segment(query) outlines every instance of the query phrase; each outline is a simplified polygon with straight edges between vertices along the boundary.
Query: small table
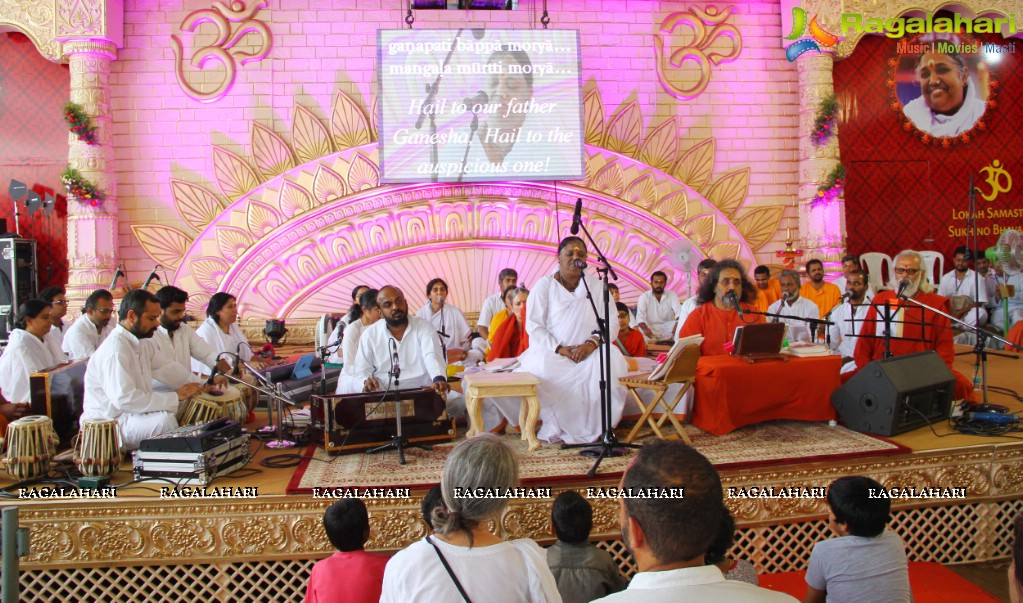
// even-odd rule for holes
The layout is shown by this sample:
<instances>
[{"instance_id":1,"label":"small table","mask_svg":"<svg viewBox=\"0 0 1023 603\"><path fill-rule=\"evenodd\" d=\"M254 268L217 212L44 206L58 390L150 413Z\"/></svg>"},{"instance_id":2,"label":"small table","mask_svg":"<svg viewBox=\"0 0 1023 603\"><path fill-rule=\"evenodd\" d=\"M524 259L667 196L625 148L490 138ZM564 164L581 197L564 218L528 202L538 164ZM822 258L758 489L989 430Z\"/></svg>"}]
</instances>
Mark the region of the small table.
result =
<instances>
[{"instance_id":1,"label":"small table","mask_svg":"<svg viewBox=\"0 0 1023 603\"><path fill-rule=\"evenodd\" d=\"M464 375L462 379L468 417L470 422L467 438L484 432L481 401L485 397L498 397L521 396L523 401L520 411L519 423L522 431L522 439L528 443L529 452L537 450L540 445L536 437L536 424L540 408L536 388L540 380L528 372L506 372L504 373L476 373Z\"/></svg>"}]
</instances>

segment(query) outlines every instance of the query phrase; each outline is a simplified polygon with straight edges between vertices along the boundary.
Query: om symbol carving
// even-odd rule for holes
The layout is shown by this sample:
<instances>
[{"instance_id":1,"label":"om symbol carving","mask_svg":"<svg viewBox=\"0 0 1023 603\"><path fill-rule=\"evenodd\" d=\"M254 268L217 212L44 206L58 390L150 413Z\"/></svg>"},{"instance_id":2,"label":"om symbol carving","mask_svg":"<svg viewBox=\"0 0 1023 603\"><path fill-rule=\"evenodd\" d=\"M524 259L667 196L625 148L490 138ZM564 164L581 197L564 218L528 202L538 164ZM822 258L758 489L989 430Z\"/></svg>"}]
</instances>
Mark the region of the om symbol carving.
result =
<instances>
[{"instance_id":1,"label":"om symbol carving","mask_svg":"<svg viewBox=\"0 0 1023 603\"><path fill-rule=\"evenodd\" d=\"M1000 161L996 159L992 161L991 165L983 167L979 170L987 175L985 182L990 186L990 193L984 193L978 188L978 192L981 192L981 197L986 201L992 201L997 198L1000 193L1006 193L1011 191L1012 187L1012 177L1001 165Z\"/></svg>"},{"instance_id":2,"label":"om symbol carving","mask_svg":"<svg viewBox=\"0 0 1023 603\"><path fill-rule=\"evenodd\" d=\"M742 41L738 30L733 25L723 23L735 10L730 6L721 11L711 5L705 10L695 6L688 12L679 12L671 14L662 22L660 31L654 38L657 60L658 77L663 88L672 95L682 100L690 100L703 92L710 80L711 66L735 61L742 49ZM669 77L671 73L682 71L683 64L686 60L695 62L699 77L694 84L681 87L671 80L683 79L690 81L691 77L683 73ZM687 45L671 50L671 37L680 26L691 30L692 36ZM708 50L717 39L722 36L730 40L730 50L726 53ZM665 58L665 46L671 54Z\"/></svg>"},{"instance_id":3,"label":"om symbol carving","mask_svg":"<svg viewBox=\"0 0 1023 603\"><path fill-rule=\"evenodd\" d=\"M185 70L182 41L176 34L170 37L175 57L177 81L187 95L201 102L213 102L220 99L229 91L235 80L237 73L236 61L242 65L264 59L272 48L272 36L266 24L253 18L259 10L268 6L267 0L259 0L247 9L242 1L233 1L229 6L219 1L213 1L213 9L197 10L187 15L179 28L179 32L194 32L202 23L212 23L216 28L216 38L211 45L198 49L188 62L194 69L203 70L211 60L219 61L223 67L224 77L213 89L205 92L193 86L188 80ZM256 33L258 45L254 52L232 50L248 33ZM231 22L240 24L232 33Z\"/></svg>"}]
</instances>

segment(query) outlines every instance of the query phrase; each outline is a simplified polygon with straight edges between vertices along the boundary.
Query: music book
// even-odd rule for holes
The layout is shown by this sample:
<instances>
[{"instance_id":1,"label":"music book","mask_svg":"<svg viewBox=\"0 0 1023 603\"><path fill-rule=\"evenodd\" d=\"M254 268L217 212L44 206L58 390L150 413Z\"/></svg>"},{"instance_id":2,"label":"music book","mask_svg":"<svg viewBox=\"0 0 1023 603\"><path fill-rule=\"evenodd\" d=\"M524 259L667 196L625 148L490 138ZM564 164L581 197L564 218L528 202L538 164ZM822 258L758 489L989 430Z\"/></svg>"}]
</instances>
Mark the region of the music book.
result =
<instances>
[{"instance_id":1,"label":"music book","mask_svg":"<svg viewBox=\"0 0 1023 603\"><path fill-rule=\"evenodd\" d=\"M759 323L737 327L733 339L734 349L732 353L736 356L771 354L779 353L784 338L786 325L782 323Z\"/></svg>"},{"instance_id":2,"label":"music book","mask_svg":"<svg viewBox=\"0 0 1023 603\"><path fill-rule=\"evenodd\" d=\"M667 353L666 357L664 362L658 364L650 374L648 380L654 381L658 380L662 380L666 377L669 368L684 348L690 345L694 345L699 346L704 339L703 335L697 334L676 340L672 347Z\"/></svg>"}]
</instances>

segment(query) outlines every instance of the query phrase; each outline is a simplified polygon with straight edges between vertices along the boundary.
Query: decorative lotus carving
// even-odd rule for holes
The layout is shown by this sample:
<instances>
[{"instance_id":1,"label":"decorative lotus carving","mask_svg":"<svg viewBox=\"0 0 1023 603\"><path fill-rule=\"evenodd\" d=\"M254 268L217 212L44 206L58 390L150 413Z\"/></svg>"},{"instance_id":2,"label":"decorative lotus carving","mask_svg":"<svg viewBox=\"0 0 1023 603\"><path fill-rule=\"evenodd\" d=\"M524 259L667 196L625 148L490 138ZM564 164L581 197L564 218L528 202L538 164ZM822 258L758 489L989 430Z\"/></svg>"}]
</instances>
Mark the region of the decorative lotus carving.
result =
<instances>
[{"instance_id":1,"label":"decorative lotus carving","mask_svg":"<svg viewBox=\"0 0 1023 603\"><path fill-rule=\"evenodd\" d=\"M291 150L281 137L265 126L256 122L252 122L251 143L251 148L256 167L264 180L274 177L294 167L295 163Z\"/></svg>"},{"instance_id":2,"label":"decorative lotus carving","mask_svg":"<svg viewBox=\"0 0 1023 603\"><path fill-rule=\"evenodd\" d=\"M130 226L145 251L156 263L169 268L176 269L190 246L193 240L176 229L160 225L134 225Z\"/></svg>"},{"instance_id":3,"label":"decorative lotus carving","mask_svg":"<svg viewBox=\"0 0 1023 603\"><path fill-rule=\"evenodd\" d=\"M635 157L640 145L642 128L642 115L637 101L633 101L620 110L608 124L603 146L609 150Z\"/></svg>"},{"instance_id":4,"label":"decorative lotus carving","mask_svg":"<svg viewBox=\"0 0 1023 603\"><path fill-rule=\"evenodd\" d=\"M310 110L297 104L294 111L294 120L292 126L292 138L296 157L300 163L305 163L330 154L333 150L330 137L325 127Z\"/></svg>"},{"instance_id":5,"label":"decorative lotus carving","mask_svg":"<svg viewBox=\"0 0 1023 603\"><path fill-rule=\"evenodd\" d=\"M232 152L217 146L213 146L213 159L214 175L221 192L233 202L258 185L259 181L252 169L242 158Z\"/></svg>"},{"instance_id":6,"label":"decorative lotus carving","mask_svg":"<svg viewBox=\"0 0 1023 603\"><path fill-rule=\"evenodd\" d=\"M359 107L346 95L339 90L335 97L331 120L331 129L335 143L338 148L348 148L360 146L370 142L370 128L365 116Z\"/></svg>"},{"instance_id":7,"label":"decorative lotus carving","mask_svg":"<svg viewBox=\"0 0 1023 603\"><path fill-rule=\"evenodd\" d=\"M183 219L200 232L217 217L224 209L216 195L201 186L176 179L171 179L171 186L176 208Z\"/></svg>"}]
</instances>

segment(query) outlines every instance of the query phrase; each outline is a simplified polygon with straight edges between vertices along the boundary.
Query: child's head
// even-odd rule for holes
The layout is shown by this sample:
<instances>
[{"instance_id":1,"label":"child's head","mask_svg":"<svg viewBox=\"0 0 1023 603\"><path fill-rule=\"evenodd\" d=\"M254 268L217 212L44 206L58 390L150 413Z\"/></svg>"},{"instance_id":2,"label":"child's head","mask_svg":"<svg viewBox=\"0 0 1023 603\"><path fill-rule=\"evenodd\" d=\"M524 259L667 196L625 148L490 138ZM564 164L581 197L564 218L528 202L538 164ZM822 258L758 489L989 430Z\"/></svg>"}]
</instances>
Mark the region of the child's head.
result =
<instances>
[{"instance_id":1,"label":"child's head","mask_svg":"<svg viewBox=\"0 0 1023 603\"><path fill-rule=\"evenodd\" d=\"M325 511L323 521L327 536L332 545L340 551L345 552L363 550L365 542L369 539L369 526L368 513L365 505L361 499L351 498L335 502Z\"/></svg>"},{"instance_id":2,"label":"child's head","mask_svg":"<svg viewBox=\"0 0 1023 603\"><path fill-rule=\"evenodd\" d=\"M423 518L432 532L434 528L432 521L432 513L435 508L443 505L443 498L440 484L436 484L429 490L422 500L420 510Z\"/></svg>"},{"instance_id":3,"label":"child's head","mask_svg":"<svg viewBox=\"0 0 1023 603\"><path fill-rule=\"evenodd\" d=\"M615 304L617 310L620 331L626 331L629 329L630 315L628 307L623 303L619 302Z\"/></svg>"},{"instance_id":4,"label":"child's head","mask_svg":"<svg viewBox=\"0 0 1023 603\"><path fill-rule=\"evenodd\" d=\"M578 492L571 490L560 493L555 499L552 510L552 523L555 534L560 541L568 543L579 543L587 541L592 527L592 507Z\"/></svg>"},{"instance_id":5,"label":"child's head","mask_svg":"<svg viewBox=\"0 0 1023 603\"><path fill-rule=\"evenodd\" d=\"M883 490L883 486L875 480L862 476L847 476L835 480L828 488L827 498L835 523L844 528L849 535L871 537L881 534L890 519L890 501L888 497L878 494Z\"/></svg>"},{"instance_id":6,"label":"child's head","mask_svg":"<svg viewBox=\"0 0 1023 603\"><path fill-rule=\"evenodd\" d=\"M735 526L734 519L730 511L726 507L720 523L717 535L710 545L705 555L705 564L710 565L717 564L724 560L734 541Z\"/></svg>"}]
</instances>

